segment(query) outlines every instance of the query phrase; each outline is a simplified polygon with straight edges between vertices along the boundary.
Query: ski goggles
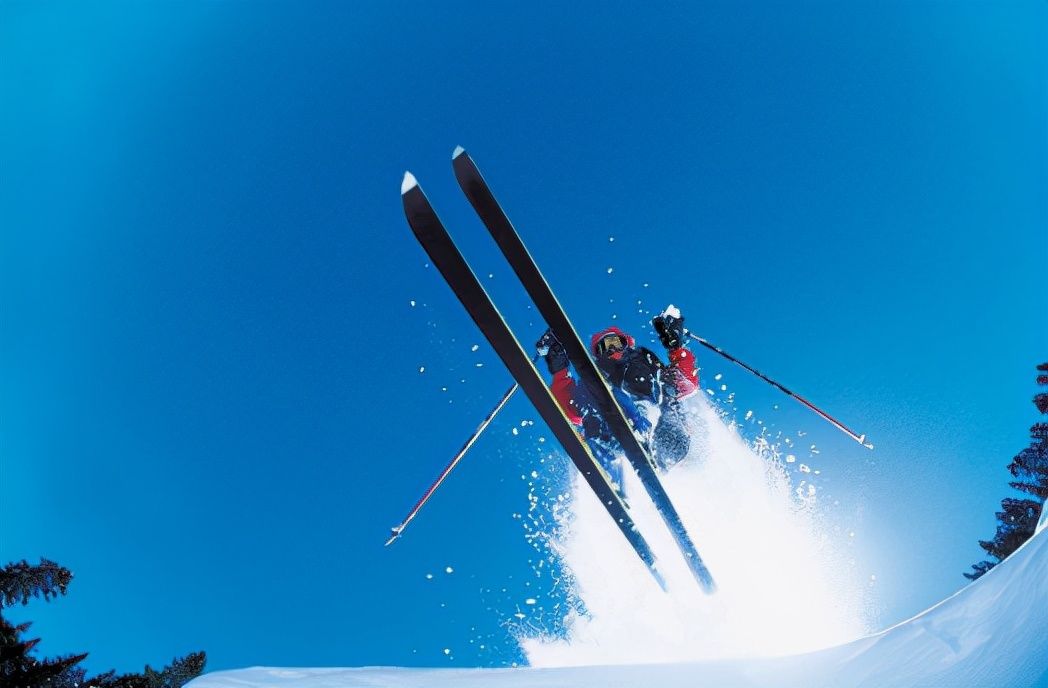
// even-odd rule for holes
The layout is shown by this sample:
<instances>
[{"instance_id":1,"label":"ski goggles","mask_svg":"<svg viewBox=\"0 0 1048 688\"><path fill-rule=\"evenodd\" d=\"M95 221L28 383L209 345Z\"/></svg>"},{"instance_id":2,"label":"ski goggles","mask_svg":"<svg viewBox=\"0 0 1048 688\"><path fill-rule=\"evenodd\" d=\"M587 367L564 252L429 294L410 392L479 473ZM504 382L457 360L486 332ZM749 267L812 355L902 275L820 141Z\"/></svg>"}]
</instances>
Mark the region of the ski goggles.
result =
<instances>
[{"instance_id":1,"label":"ski goggles","mask_svg":"<svg viewBox=\"0 0 1048 688\"><path fill-rule=\"evenodd\" d=\"M598 356L602 356L624 350L626 348L626 344L622 336L613 333L609 333L603 337L597 342L596 348Z\"/></svg>"}]
</instances>

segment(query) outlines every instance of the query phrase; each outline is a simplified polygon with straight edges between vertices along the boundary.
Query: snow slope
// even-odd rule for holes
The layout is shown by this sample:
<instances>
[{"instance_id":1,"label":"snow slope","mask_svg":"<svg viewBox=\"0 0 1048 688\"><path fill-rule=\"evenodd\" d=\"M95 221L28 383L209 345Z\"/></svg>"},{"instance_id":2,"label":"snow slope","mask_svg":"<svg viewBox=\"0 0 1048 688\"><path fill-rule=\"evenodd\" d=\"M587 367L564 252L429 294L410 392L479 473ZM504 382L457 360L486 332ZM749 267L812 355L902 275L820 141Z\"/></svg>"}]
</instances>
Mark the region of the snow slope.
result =
<instances>
[{"instance_id":1,"label":"snow slope","mask_svg":"<svg viewBox=\"0 0 1048 688\"><path fill-rule=\"evenodd\" d=\"M763 659L609 666L503 669L410 669L404 668L292 669L255 668L209 674L190 683L191 688L325 688L426 686L436 688L469 687L521 688L563 686L759 687L860 686L879 688L890 686L993 687L1048 686L1048 534L1043 517L1038 534L986 575L925 612L884 631L846 644L805 654Z\"/></svg>"}]
</instances>

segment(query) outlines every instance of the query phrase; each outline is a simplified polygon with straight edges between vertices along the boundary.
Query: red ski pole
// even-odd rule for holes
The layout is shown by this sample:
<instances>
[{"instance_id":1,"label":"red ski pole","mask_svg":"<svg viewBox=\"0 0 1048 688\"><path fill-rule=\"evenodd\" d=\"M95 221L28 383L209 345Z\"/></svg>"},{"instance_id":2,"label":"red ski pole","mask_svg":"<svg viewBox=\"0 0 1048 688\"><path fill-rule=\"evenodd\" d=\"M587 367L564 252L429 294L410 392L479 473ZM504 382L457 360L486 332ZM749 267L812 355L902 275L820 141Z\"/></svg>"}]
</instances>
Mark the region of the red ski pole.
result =
<instances>
[{"instance_id":1,"label":"red ski pole","mask_svg":"<svg viewBox=\"0 0 1048 688\"><path fill-rule=\"evenodd\" d=\"M391 535L384 545L389 546L398 539L409 523L416 517L418 513L478 439L491 422L517 390L519 385L514 383L504 394L495 406L482 421L473 433L422 496L404 519L391 529Z\"/></svg>"},{"instance_id":2,"label":"red ski pole","mask_svg":"<svg viewBox=\"0 0 1048 688\"><path fill-rule=\"evenodd\" d=\"M696 341L734 363L742 367L748 371L801 403L857 442L869 449L873 449L873 444L865 442L866 434L860 435L851 430L842 423L804 398L788 389L765 375L694 333L688 332L687 335Z\"/></svg>"}]
</instances>

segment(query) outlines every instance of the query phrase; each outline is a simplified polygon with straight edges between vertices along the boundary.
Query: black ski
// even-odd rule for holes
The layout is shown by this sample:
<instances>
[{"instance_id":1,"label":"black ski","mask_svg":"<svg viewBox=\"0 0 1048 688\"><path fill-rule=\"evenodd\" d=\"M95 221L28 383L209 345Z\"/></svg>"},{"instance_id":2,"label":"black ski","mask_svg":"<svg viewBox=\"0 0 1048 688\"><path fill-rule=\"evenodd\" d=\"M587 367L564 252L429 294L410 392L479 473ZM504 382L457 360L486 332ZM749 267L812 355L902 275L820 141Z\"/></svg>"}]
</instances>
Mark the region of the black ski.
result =
<instances>
[{"instance_id":1,"label":"black ski","mask_svg":"<svg viewBox=\"0 0 1048 688\"><path fill-rule=\"evenodd\" d=\"M665 583L656 566L655 556L647 542L637 529L624 504L601 467L559 406L542 377L463 257L413 176L407 173L402 188L402 198L405 214L414 234L446 281L511 373L629 542L661 587L665 590Z\"/></svg>"},{"instance_id":2,"label":"black ski","mask_svg":"<svg viewBox=\"0 0 1048 688\"><path fill-rule=\"evenodd\" d=\"M652 459L640 442L612 392L538 267L469 155L462 148L457 148L453 158L453 166L458 183L498 245L554 334L563 345L570 361L597 405L600 414L619 443L678 545L692 573L707 593L715 591L714 581L656 473Z\"/></svg>"}]
</instances>

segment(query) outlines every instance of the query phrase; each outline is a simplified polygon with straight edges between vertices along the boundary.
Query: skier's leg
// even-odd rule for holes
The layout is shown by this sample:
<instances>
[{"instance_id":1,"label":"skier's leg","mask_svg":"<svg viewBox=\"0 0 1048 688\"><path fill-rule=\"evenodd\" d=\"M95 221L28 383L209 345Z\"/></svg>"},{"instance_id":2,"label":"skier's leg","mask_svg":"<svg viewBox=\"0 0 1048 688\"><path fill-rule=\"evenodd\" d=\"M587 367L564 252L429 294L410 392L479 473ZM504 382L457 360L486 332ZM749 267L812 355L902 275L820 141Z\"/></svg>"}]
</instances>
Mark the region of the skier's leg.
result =
<instances>
[{"instance_id":1,"label":"skier's leg","mask_svg":"<svg viewBox=\"0 0 1048 688\"><path fill-rule=\"evenodd\" d=\"M654 430L654 458L661 469L666 470L682 460L688 453L690 446L690 440L684 411L678 403L673 402L662 405L661 414Z\"/></svg>"},{"instance_id":2,"label":"skier's leg","mask_svg":"<svg viewBox=\"0 0 1048 688\"><path fill-rule=\"evenodd\" d=\"M620 496L624 496L622 459L602 441L598 439L588 439L587 442L593 453L607 473L610 479Z\"/></svg>"}]
</instances>

